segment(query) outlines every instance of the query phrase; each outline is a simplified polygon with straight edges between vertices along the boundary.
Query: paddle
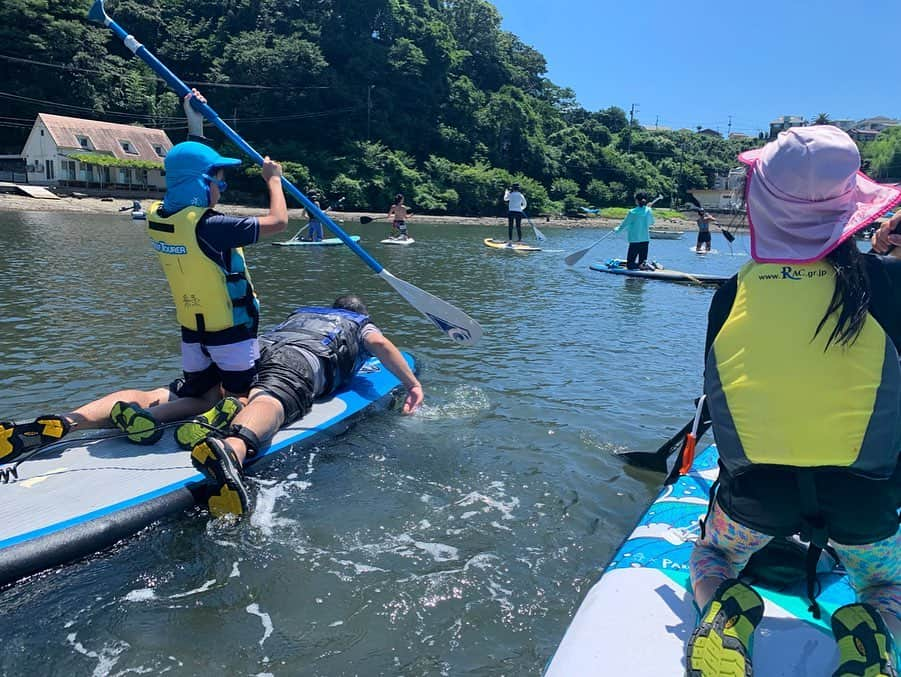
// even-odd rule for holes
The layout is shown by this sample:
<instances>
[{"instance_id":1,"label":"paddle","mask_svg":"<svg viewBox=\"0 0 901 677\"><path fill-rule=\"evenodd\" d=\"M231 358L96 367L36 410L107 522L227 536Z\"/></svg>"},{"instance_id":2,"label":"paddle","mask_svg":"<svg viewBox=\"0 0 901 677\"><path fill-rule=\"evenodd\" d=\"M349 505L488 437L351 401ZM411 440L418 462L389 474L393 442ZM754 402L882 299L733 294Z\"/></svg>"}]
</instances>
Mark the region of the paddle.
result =
<instances>
[{"instance_id":1,"label":"paddle","mask_svg":"<svg viewBox=\"0 0 901 677\"><path fill-rule=\"evenodd\" d=\"M730 232L718 224L716 224L718 229L719 229L729 244L733 243L736 239L734 235ZM696 206L699 211L704 211L700 203L691 193L687 193L687 199L691 202ZM716 223L715 218L713 223Z\"/></svg>"},{"instance_id":2,"label":"paddle","mask_svg":"<svg viewBox=\"0 0 901 677\"><path fill-rule=\"evenodd\" d=\"M409 303L420 312L448 337L459 344L470 345L477 343L483 333L480 325L461 310L437 297L393 275L382 266L291 182L282 176L282 184L285 190L297 199L312 217L318 219L347 246ZM192 90L139 42L106 14L103 0L95 0L88 14L88 19L106 26L120 39L130 51L140 58L182 98ZM262 165L265 159L224 121L219 116L209 105L202 103L195 98L191 98L191 105L215 125L234 143L258 164Z\"/></svg>"},{"instance_id":3,"label":"paddle","mask_svg":"<svg viewBox=\"0 0 901 677\"><path fill-rule=\"evenodd\" d=\"M361 224L367 224L372 222L378 220L386 218L385 216L376 217L362 216L358 218Z\"/></svg>"},{"instance_id":4,"label":"paddle","mask_svg":"<svg viewBox=\"0 0 901 677\"><path fill-rule=\"evenodd\" d=\"M565 257L564 262L569 266L573 265L583 258L589 251L616 232L614 229L586 248L575 252ZM652 202L648 203L647 207L650 207L663 198L663 195L658 195Z\"/></svg>"},{"instance_id":5,"label":"paddle","mask_svg":"<svg viewBox=\"0 0 901 677\"><path fill-rule=\"evenodd\" d=\"M669 473L668 460L677 451L682 457L676 464L680 470L684 467L687 460L686 447L691 446L692 452L696 442L707 430L712 425L705 405L700 415L698 414L659 448L654 452L643 452L639 451L623 452L616 455L624 457L629 464L658 472Z\"/></svg>"},{"instance_id":6,"label":"paddle","mask_svg":"<svg viewBox=\"0 0 901 677\"><path fill-rule=\"evenodd\" d=\"M291 238L290 238L289 242L299 240L301 234L309 228L311 222L309 222L304 226Z\"/></svg>"},{"instance_id":7,"label":"paddle","mask_svg":"<svg viewBox=\"0 0 901 677\"><path fill-rule=\"evenodd\" d=\"M527 213L525 215L528 221L534 232L536 239L539 243L546 241L547 238L543 234L534 224Z\"/></svg>"}]
</instances>

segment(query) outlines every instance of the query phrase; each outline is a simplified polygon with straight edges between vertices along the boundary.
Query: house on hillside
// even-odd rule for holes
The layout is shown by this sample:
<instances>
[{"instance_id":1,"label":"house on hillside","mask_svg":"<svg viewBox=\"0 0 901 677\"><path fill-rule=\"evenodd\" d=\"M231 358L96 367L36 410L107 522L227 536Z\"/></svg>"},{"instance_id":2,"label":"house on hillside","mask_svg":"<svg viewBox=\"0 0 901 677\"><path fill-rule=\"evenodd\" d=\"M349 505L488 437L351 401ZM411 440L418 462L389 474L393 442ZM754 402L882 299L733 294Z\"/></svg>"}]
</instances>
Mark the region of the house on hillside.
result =
<instances>
[{"instance_id":1,"label":"house on hillside","mask_svg":"<svg viewBox=\"0 0 901 677\"><path fill-rule=\"evenodd\" d=\"M769 138L774 138L781 132L793 127L804 126L807 124L803 117L791 115L784 115L770 122L770 127Z\"/></svg>"},{"instance_id":2,"label":"house on hillside","mask_svg":"<svg viewBox=\"0 0 901 677\"><path fill-rule=\"evenodd\" d=\"M713 129L705 128L698 131L699 135L700 134L717 138L722 138L722 134L718 131Z\"/></svg>"},{"instance_id":3,"label":"house on hillside","mask_svg":"<svg viewBox=\"0 0 901 677\"><path fill-rule=\"evenodd\" d=\"M871 118L858 121L854 126L855 129L860 130L881 132L890 127L898 126L901 122L901 121L883 116L879 116Z\"/></svg>"},{"instance_id":4,"label":"house on hillside","mask_svg":"<svg viewBox=\"0 0 901 677\"><path fill-rule=\"evenodd\" d=\"M65 185L89 188L165 190L163 160L173 145L164 131L136 126L82 119L41 113L37 117L21 154L25 161L30 182L48 185Z\"/></svg>"}]
</instances>

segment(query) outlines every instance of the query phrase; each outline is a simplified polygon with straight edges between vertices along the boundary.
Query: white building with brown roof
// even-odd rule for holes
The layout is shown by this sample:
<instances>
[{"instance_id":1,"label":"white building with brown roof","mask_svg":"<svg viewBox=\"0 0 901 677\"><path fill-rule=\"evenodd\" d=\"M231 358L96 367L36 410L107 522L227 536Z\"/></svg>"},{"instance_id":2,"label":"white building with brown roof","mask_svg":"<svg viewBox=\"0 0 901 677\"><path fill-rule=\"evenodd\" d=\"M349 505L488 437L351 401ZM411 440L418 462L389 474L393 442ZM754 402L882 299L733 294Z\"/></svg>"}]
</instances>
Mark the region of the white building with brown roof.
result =
<instances>
[{"instance_id":1,"label":"white building with brown roof","mask_svg":"<svg viewBox=\"0 0 901 677\"><path fill-rule=\"evenodd\" d=\"M63 184L88 188L165 189L163 160L173 144L164 131L129 125L96 121L41 113L37 117L21 154L26 163L29 182L53 185Z\"/></svg>"}]
</instances>

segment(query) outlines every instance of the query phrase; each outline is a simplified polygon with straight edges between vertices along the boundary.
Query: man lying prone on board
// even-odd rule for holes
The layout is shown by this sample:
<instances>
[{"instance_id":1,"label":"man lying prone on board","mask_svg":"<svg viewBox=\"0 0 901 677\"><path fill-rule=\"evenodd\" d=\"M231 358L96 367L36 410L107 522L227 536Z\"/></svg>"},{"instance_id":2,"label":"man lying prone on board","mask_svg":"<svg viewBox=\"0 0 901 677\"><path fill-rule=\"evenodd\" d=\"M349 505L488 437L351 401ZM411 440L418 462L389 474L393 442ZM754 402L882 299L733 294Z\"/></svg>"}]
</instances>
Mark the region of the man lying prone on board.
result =
<instances>
[{"instance_id":1,"label":"man lying prone on board","mask_svg":"<svg viewBox=\"0 0 901 677\"><path fill-rule=\"evenodd\" d=\"M75 430L116 426L126 433L129 440L139 444L154 444L163 436L162 423L186 419L205 411L215 402L213 408L176 428L175 437L182 449L190 449L192 463L213 485L208 504L212 514L245 514L249 508L249 497L241 479L244 459L253 456L283 425L292 423L310 412L314 398L330 395L350 381L370 355L376 356L407 390L402 412L409 415L423 403L423 388L397 348L370 320L365 304L357 296L347 295L337 298L331 307L299 307L281 324L260 337L261 354L255 383L250 391L247 406L230 396L218 402L220 374L210 373L208 382L218 384L204 390L194 387L186 389L184 379L178 379L168 387L145 391L131 389L115 392L63 415L41 416L31 423L0 422L0 463L8 463Z\"/></svg>"}]
</instances>

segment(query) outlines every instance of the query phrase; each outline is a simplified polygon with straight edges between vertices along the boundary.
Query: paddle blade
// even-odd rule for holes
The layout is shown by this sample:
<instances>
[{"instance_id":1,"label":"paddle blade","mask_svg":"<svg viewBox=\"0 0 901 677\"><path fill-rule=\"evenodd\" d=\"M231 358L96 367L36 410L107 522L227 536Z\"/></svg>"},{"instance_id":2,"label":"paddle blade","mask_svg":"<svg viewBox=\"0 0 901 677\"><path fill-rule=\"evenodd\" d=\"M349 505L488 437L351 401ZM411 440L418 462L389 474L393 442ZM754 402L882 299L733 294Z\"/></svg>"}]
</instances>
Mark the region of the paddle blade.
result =
<instances>
[{"instance_id":1,"label":"paddle blade","mask_svg":"<svg viewBox=\"0 0 901 677\"><path fill-rule=\"evenodd\" d=\"M725 238L729 243L733 243L735 240L735 236L730 232L726 230L722 230L721 232Z\"/></svg>"},{"instance_id":2,"label":"paddle blade","mask_svg":"<svg viewBox=\"0 0 901 677\"><path fill-rule=\"evenodd\" d=\"M533 225L533 230L537 240L539 243L542 242L546 241L546 237L538 228Z\"/></svg>"},{"instance_id":3,"label":"paddle blade","mask_svg":"<svg viewBox=\"0 0 901 677\"><path fill-rule=\"evenodd\" d=\"M374 220L372 217L364 216L360 216L359 219L361 224L366 224L370 223Z\"/></svg>"},{"instance_id":4,"label":"paddle blade","mask_svg":"<svg viewBox=\"0 0 901 677\"><path fill-rule=\"evenodd\" d=\"M88 20L101 24L106 24L107 18L104 8L103 0L95 0L88 14Z\"/></svg>"},{"instance_id":5,"label":"paddle blade","mask_svg":"<svg viewBox=\"0 0 901 677\"><path fill-rule=\"evenodd\" d=\"M575 252L567 256L564 260L566 265L570 266L574 265L584 257L593 246Z\"/></svg>"},{"instance_id":6,"label":"paddle blade","mask_svg":"<svg viewBox=\"0 0 901 677\"><path fill-rule=\"evenodd\" d=\"M396 277L384 269L378 275L392 286L396 291L446 335L457 344L468 346L475 345L482 336L482 329L478 323L461 310L437 297L407 282Z\"/></svg>"}]
</instances>

